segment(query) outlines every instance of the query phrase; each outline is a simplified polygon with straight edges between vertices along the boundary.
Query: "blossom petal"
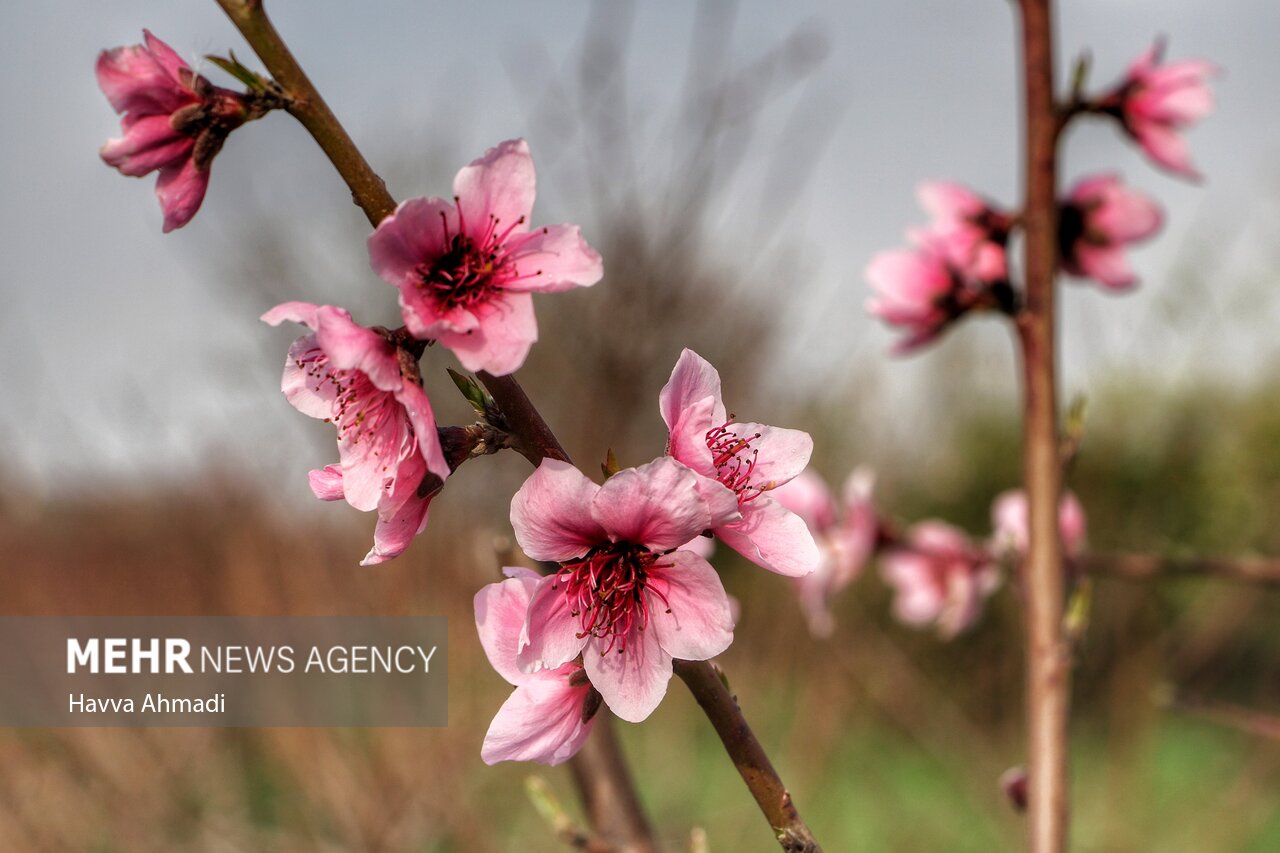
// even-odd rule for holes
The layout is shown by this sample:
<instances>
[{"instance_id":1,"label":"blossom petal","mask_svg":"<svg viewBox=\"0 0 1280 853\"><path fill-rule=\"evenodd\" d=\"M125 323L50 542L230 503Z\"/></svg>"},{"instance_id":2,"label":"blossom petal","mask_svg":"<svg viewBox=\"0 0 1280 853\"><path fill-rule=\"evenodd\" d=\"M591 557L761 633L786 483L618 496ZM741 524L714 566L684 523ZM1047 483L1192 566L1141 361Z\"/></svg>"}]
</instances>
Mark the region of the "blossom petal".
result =
<instances>
[{"instance_id":1,"label":"blossom petal","mask_svg":"<svg viewBox=\"0 0 1280 853\"><path fill-rule=\"evenodd\" d=\"M497 295L472 309L478 319L478 327L466 333L443 331L437 336L442 345L450 349L468 371L485 371L498 376L510 374L522 366L538 334L531 294L525 293L509 292Z\"/></svg>"},{"instance_id":2,"label":"blossom petal","mask_svg":"<svg viewBox=\"0 0 1280 853\"><path fill-rule=\"evenodd\" d=\"M569 463L547 458L513 496L511 507L511 522L518 542L525 553L534 560L561 562L582 556L594 547L607 541L607 534L591 513L591 505L601 487L591 481Z\"/></svg>"},{"instance_id":3,"label":"blossom petal","mask_svg":"<svg viewBox=\"0 0 1280 853\"><path fill-rule=\"evenodd\" d=\"M716 535L732 548L757 565L779 574L792 577L800 577L811 573L819 567L822 557L814 537L800 517L782 506L766 493L742 505L742 518L738 521L716 528Z\"/></svg>"},{"instance_id":4,"label":"blossom petal","mask_svg":"<svg viewBox=\"0 0 1280 853\"><path fill-rule=\"evenodd\" d=\"M667 383L660 392L660 412L669 431L673 431L689 408L709 397L714 399L710 411L710 423L707 428L725 423L727 418L722 399L720 376L715 367L691 349L686 348L682 352Z\"/></svg>"},{"instance_id":5,"label":"blossom petal","mask_svg":"<svg viewBox=\"0 0 1280 853\"><path fill-rule=\"evenodd\" d=\"M523 217L527 222L516 227L515 234L526 230L528 218L532 211L536 190L535 171L527 143L523 139L507 140L490 149L481 157L459 171L454 181L453 188L467 233L483 233L491 227L500 232L514 225Z\"/></svg>"},{"instance_id":6,"label":"blossom petal","mask_svg":"<svg viewBox=\"0 0 1280 853\"><path fill-rule=\"evenodd\" d=\"M491 765L503 761L530 761L553 765L561 764L577 753L590 733L595 719L582 723L583 704L589 687L568 687L568 673L550 678L536 678L516 688L496 714L486 734L481 752L482 760Z\"/></svg>"},{"instance_id":7,"label":"blossom petal","mask_svg":"<svg viewBox=\"0 0 1280 853\"><path fill-rule=\"evenodd\" d=\"M504 288L511 291L523 291L547 293L560 292L597 283L603 275L602 257L584 240L578 225L562 224L540 228L519 241L514 249L520 274L516 280L504 284Z\"/></svg>"},{"instance_id":8,"label":"blossom petal","mask_svg":"<svg viewBox=\"0 0 1280 853\"><path fill-rule=\"evenodd\" d=\"M381 221L367 240L367 245L371 266L378 276L401 289L403 300L415 290L419 282L418 267L437 258L445 252L448 235L457 233L457 215L453 205L439 198L420 198L402 201L393 212Z\"/></svg>"},{"instance_id":9,"label":"blossom petal","mask_svg":"<svg viewBox=\"0 0 1280 853\"><path fill-rule=\"evenodd\" d=\"M637 468L626 469L612 476L602 487L592 503L592 514L614 541L624 541L642 545L659 552L677 548L705 530L716 527L739 517L736 497L730 490L669 457L663 457Z\"/></svg>"},{"instance_id":10,"label":"blossom petal","mask_svg":"<svg viewBox=\"0 0 1280 853\"><path fill-rule=\"evenodd\" d=\"M189 222L198 210L206 193L210 176L210 170L197 168L192 158L186 158L178 164L173 164L160 169L157 180L156 193L164 214L163 232L167 233L183 226Z\"/></svg>"},{"instance_id":11,"label":"blossom petal","mask_svg":"<svg viewBox=\"0 0 1280 853\"><path fill-rule=\"evenodd\" d=\"M650 628L656 632L662 648L675 658L686 660L707 660L725 651L732 642L734 622L727 596L717 573L703 558L686 551L677 551L663 557L660 562L661 567L651 571L647 590L650 618Z\"/></svg>"},{"instance_id":12,"label":"blossom petal","mask_svg":"<svg viewBox=\"0 0 1280 853\"><path fill-rule=\"evenodd\" d=\"M612 712L627 722L641 722L649 716L665 695L673 670L672 656L662 649L655 631L636 628L625 640L625 645L617 645L606 654L602 654L601 640L592 640L583 652L584 667L591 682Z\"/></svg>"},{"instance_id":13,"label":"blossom petal","mask_svg":"<svg viewBox=\"0 0 1280 853\"><path fill-rule=\"evenodd\" d=\"M343 485L341 467L334 465L329 465L324 468L310 471L308 477L310 486L315 497L323 501L330 501L343 500L345 496Z\"/></svg>"},{"instance_id":14,"label":"blossom petal","mask_svg":"<svg viewBox=\"0 0 1280 853\"><path fill-rule=\"evenodd\" d=\"M750 478L752 484L767 488L784 484L802 472L808 464L813 450L813 440L809 433L799 430L777 427L755 423L730 424L729 430L741 436L759 436L751 441L751 449L757 451L755 466Z\"/></svg>"},{"instance_id":15,"label":"blossom petal","mask_svg":"<svg viewBox=\"0 0 1280 853\"><path fill-rule=\"evenodd\" d=\"M480 642L493 668L509 683L517 686L529 680L529 676L522 672L516 664L520 637L525 624L529 603L540 579L535 577L523 576L488 584L475 594L473 601L475 619Z\"/></svg>"},{"instance_id":16,"label":"blossom petal","mask_svg":"<svg viewBox=\"0 0 1280 853\"><path fill-rule=\"evenodd\" d=\"M529 673L554 669L576 658L588 642L587 636L581 636L581 617L572 612L563 586L554 575L540 580L531 598L520 638L516 662L522 672Z\"/></svg>"}]
</instances>

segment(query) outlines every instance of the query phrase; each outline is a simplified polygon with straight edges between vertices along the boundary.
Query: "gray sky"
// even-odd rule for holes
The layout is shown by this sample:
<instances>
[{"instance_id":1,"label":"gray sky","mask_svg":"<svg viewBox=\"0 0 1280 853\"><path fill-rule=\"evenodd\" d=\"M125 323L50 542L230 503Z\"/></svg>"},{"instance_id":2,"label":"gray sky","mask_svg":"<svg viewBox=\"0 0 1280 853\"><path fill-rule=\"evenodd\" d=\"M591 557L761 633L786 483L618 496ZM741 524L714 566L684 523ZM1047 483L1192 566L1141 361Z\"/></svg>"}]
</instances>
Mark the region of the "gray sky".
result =
<instances>
[{"instance_id":1,"label":"gray sky","mask_svg":"<svg viewBox=\"0 0 1280 853\"><path fill-rule=\"evenodd\" d=\"M93 62L100 48L137 42L145 25L189 59L231 47L247 61L251 54L212 1L53 2L10 7L0 39L0 85L8 119L0 125L4 197L0 247L5 258L0 346L6 365L0 425L13 440L1 469L32 477L45 488L102 477L129 480L148 470L178 476L246 437L269 442L290 435L290 411L269 396L276 371L243 370L243 353L265 334L244 301L221 298L211 277L210 257L233 252L228 227L257 163L256 203L282 217L303 216L298 207L329 200L357 235L363 222L318 151L284 115L238 132L218 160L206 206L188 228L162 237L152 178L128 181L99 163L97 149L119 126L94 81ZM829 40L830 54L808 91L810 102L783 99L768 112L760 147L831 127L812 179L792 199L751 170L725 194L726 215L716 226L728 253L763 227L793 247L813 274L805 290L778 294L791 346L785 359L823 376L876 361L891 381L886 405L904 405L925 358L886 363L891 335L864 317L862 269L873 252L899 244L904 227L922 220L912 194L918 179L944 177L968 183L1009 204L1017 192L1016 93L1011 5L1003 0L901 0L785 3L742 2L735 23L736 55L752 57L798 27L813 27ZM1101 121L1081 126L1069 137L1066 176L1113 167L1167 206L1167 230L1134 258L1145 284L1136 295L1118 299L1084 287L1065 288L1067 382L1084 389L1100 373L1147 359L1171 373L1237 375L1275 335L1275 301L1257 296L1275 288L1280 136L1279 5L1261 0L1087 0L1061 4L1060 61L1090 45L1096 85L1111 81L1160 32L1170 37L1170 57L1209 57L1223 66L1217 114L1190 135L1194 159L1209 181L1195 188L1157 173ZM550 0L533 3L271 1L268 8L311 76L376 164L379 153L430 144L436 130L462 149L454 168L503 138L528 135L536 159L545 155L513 76L535 57L563 66L582 32L587 4ZM639 119L662 114L685 69L692 3L641 2L629 57ZM1190 290L1198 320L1187 340L1150 341L1143 332L1170 307L1160 294L1188 268L1206 271L1209 286ZM665 152L660 125L643 130L638 168L660 174ZM550 220L573 219L572 201L543 184L541 209ZM367 269L356 263L333 271L356 286L377 286ZM977 322L960 331L963 336L1005 345L994 326ZM444 185L423 183L392 187L399 196L441 193ZM1226 311L1253 318L1229 327L1217 318Z\"/></svg>"}]
</instances>

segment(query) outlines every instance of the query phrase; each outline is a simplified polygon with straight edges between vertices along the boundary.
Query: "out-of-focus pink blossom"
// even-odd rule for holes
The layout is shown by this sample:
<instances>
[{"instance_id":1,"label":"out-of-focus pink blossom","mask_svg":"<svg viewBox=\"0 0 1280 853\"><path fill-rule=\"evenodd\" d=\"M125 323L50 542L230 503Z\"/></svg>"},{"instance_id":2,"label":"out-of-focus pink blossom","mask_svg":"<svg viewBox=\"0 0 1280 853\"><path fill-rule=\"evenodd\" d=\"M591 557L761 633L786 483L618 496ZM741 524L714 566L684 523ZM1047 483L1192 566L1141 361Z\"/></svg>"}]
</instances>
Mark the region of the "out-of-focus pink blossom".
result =
<instances>
[{"instance_id":1,"label":"out-of-focus pink blossom","mask_svg":"<svg viewBox=\"0 0 1280 853\"><path fill-rule=\"evenodd\" d=\"M398 288L405 323L412 334L421 339L436 339L452 351L466 369L504 375L520 367L538 336L531 294L556 292L594 284L602 277L602 258L583 240L578 226L564 224L531 229L529 223L535 195L535 172L527 144L522 139L503 142L457 173L453 187L453 204L439 198L417 198L403 202L376 229L367 242L372 265L377 274Z\"/></svg>"},{"instance_id":2,"label":"out-of-focus pink blossom","mask_svg":"<svg viewBox=\"0 0 1280 853\"><path fill-rule=\"evenodd\" d=\"M960 227L971 229L984 239L1000 246L1005 246L1013 225L1012 215L996 206L978 193L959 183L946 181L929 181L920 183L917 187L917 198L921 206L933 219L931 227L936 230L948 230Z\"/></svg>"},{"instance_id":3,"label":"out-of-focus pink blossom","mask_svg":"<svg viewBox=\"0 0 1280 853\"><path fill-rule=\"evenodd\" d=\"M1071 275L1094 279L1107 288L1115 290L1130 289L1137 281L1125 253L1128 245L1148 238L1161 228L1163 217L1159 205L1148 196L1125 186L1117 174L1103 174L1086 178L1077 183L1060 205L1059 234L1061 265Z\"/></svg>"},{"instance_id":4,"label":"out-of-focus pink blossom","mask_svg":"<svg viewBox=\"0 0 1280 853\"><path fill-rule=\"evenodd\" d=\"M660 411L669 431L668 454L702 475L720 481L736 496L740 514L712 526L717 537L748 559L765 568L783 575L798 577L814 572L821 560L818 547L803 520L772 497L772 491L791 480L805 468L812 452L812 439L806 432L754 423L735 422L722 403L720 376L714 367L694 351L685 348L660 394Z\"/></svg>"},{"instance_id":5,"label":"out-of-focus pink blossom","mask_svg":"<svg viewBox=\"0 0 1280 853\"><path fill-rule=\"evenodd\" d=\"M905 335L894 348L897 353L907 353L933 341L954 321L979 305L999 305L1008 285L1005 247L988 240L982 231L961 224L914 230L909 233L914 248L881 252L874 256L865 271L865 277L877 294L866 303L868 312L893 326L901 327Z\"/></svg>"},{"instance_id":6,"label":"out-of-focus pink blossom","mask_svg":"<svg viewBox=\"0 0 1280 853\"><path fill-rule=\"evenodd\" d=\"M485 586L474 597L475 620L481 643L492 666L502 677L516 688L495 716L484 739L481 756L488 765L503 761L532 761L553 765L560 764L576 754L590 733L599 704L599 694L593 691L581 663L572 660L554 668L526 674L517 664L519 644L531 601L541 577L528 569L507 568L507 580Z\"/></svg>"},{"instance_id":7,"label":"out-of-focus pink blossom","mask_svg":"<svg viewBox=\"0 0 1280 853\"><path fill-rule=\"evenodd\" d=\"M1125 129L1156 164L1174 173L1193 179L1202 177L1192 165L1188 148L1181 132L1208 116L1214 108L1214 97L1207 84L1208 79L1217 73L1216 65L1199 59L1163 63L1164 44L1158 41L1135 60L1118 88L1101 102L1102 109L1118 118Z\"/></svg>"},{"instance_id":8,"label":"out-of-focus pink blossom","mask_svg":"<svg viewBox=\"0 0 1280 853\"><path fill-rule=\"evenodd\" d=\"M998 495L992 506L992 522L994 530L992 548L999 555L1008 555L1021 559L1025 557L1029 541L1028 506L1025 492L1021 490L1009 490ZM1087 536L1087 521L1083 506L1072 491L1063 491L1059 507L1059 522L1064 554L1069 558L1078 557L1083 551Z\"/></svg>"},{"instance_id":9,"label":"out-of-focus pink blossom","mask_svg":"<svg viewBox=\"0 0 1280 853\"><path fill-rule=\"evenodd\" d=\"M723 652L732 642L734 625L729 601L714 569L701 557L680 548L703 530L716 528L741 517L731 490L666 456L641 467L621 470L600 487L567 463L546 459L512 499L511 520L518 542L529 558L561 564L558 571L539 580L531 599L516 658L522 673L555 670L581 655L586 674L609 708L621 718L636 723L646 718L665 696L674 658L703 661Z\"/></svg>"},{"instance_id":10,"label":"out-of-focus pink blossom","mask_svg":"<svg viewBox=\"0 0 1280 853\"><path fill-rule=\"evenodd\" d=\"M164 214L164 232L185 226L200 207L208 186L210 165L230 132L250 118L248 105L242 95L217 87L193 71L169 46L144 29L145 44L104 50L98 57L96 71L99 85L115 110L122 115L123 137L109 140L101 150L102 159L123 174L137 178L158 170L156 191Z\"/></svg>"},{"instance_id":11,"label":"out-of-focus pink blossom","mask_svg":"<svg viewBox=\"0 0 1280 853\"><path fill-rule=\"evenodd\" d=\"M944 522L930 520L914 525L903 541L888 551L881 559L882 574L887 583L895 589L894 614L903 623L916 627L934 626L944 639L950 639L972 626L981 615L986 599L999 585L998 569L989 551L974 542L962 531Z\"/></svg>"},{"instance_id":12,"label":"out-of-focus pink blossom","mask_svg":"<svg viewBox=\"0 0 1280 853\"><path fill-rule=\"evenodd\" d=\"M390 335L357 325L343 308L290 301L263 314L262 321L274 326L288 320L306 325L313 333L298 338L288 350L281 387L290 404L306 415L334 423L338 432L340 463L310 472L312 490L321 500L344 500L359 511L378 510L373 547L361 565L378 564L399 555L426 526L428 503L450 471L441 449L431 405L416 377L416 360L401 352Z\"/></svg>"},{"instance_id":13,"label":"out-of-focus pink blossom","mask_svg":"<svg viewBox=\"0 0 1280 853\"><path fill-rule=\"evenodd\" d=\"M797 593L812 633L821 637L831 636L835 625L830 606L832 598L855 580L873 555L878 541L880 520L872 500L874 473L860 467L850 474L843 488L842 505L838 505L822 478L811 471L805 471L773 492L774 499L798 515L805 521L819 546L821 558L818 568L812 574L796 579Z\"/></svg>"}]
</instances>

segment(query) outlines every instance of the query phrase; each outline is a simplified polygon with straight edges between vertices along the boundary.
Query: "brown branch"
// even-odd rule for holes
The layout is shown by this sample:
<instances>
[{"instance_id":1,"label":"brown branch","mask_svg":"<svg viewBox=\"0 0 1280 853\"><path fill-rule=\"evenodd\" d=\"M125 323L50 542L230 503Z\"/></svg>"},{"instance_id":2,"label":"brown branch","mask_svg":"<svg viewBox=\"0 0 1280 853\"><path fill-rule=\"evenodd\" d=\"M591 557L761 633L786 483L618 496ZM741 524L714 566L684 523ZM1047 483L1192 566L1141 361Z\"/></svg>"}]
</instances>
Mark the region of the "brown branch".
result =
<instances>
[{"instance_id":1,"label":"brown branch","mask_svg":"<svg viewBox=\"0 0 1280 853\"><path fill-rule=\"evenodd\" d=\"M1101 577L1113 577L1132 580L1142 580L1169 577L1207 577L1242 582L1280 586L1280 560L1260 558L1177 557L1130 553L1087 553L1073 560L1074 565L1084 573Z\"/></svg>"},{"instance_id":2,"label":"brown branch","mask_svg":"<svg viewBox=\"0 0 1280 853\"><path fill-rule=\"evenodd\" d=\"M1028 773L1028 836L1031 853L1062 853L1066 848L1068 820L1068 756L1067 733L1070 691L1070 653L1063 634L1064 582L1058 513L1062 477L1056 392L1055 281L1057 243L1056 150L1060 125L1054 98L1052 13L1050 0L1019 0L1024 88L1025 154L1024 258L1025 308L1018 320L1023 372L1024 416L1024 480L1029 503L1030 540L1025 567L1027 589L1026 604Z\"/></svg>"},{"instance_id":3,"label":"brown branch","mask_svg":"<svg viewBox=\"0 0 1280 853\"><path fill-rule=\"evenodd\" d=\"M1188 696L1174 695L1167 700L1168 707L1174 711L1201 718L1242 732L1253 736L1280 742L1280 716L1265 713L1241 706L1215 700Z\"/></svg>"},{"instance_id":4,"label":"brown branch","mask_svg":"<svg viewBox=\"0 0 1280 853\"><path fill-rule=\"evenodd\" d=\"M773 830L783 850L793 853L820 853L821 848L795 807L789 793L741 712L735 697L731 694L714 665L707 661L677 661L674 665L675 673L684 681L716 731L729 755Z\"/></svg>"},{"instance_id":5,"label":"brown branch","mask_svg":"<svg viewBox=\"0 0 1280 853\"><path fill-rule=\"evenodd\" d=\"M216 0L285 92L289 111L314 138L349 187L354 202L364 211L371 225L376 225L395 209L395 201L379 178L303 71L265 13L262 0ZM658 849L657 841L640 806L636 790L608 718L598 721L595 731L572 761L573 774L592 823L598 833L628 853L649 853ZM567 460L567 456L514 377L481 376L506 417L513 436L521 441L522 452L535 464L545 455Z\"/></svg>"}]
</instances>

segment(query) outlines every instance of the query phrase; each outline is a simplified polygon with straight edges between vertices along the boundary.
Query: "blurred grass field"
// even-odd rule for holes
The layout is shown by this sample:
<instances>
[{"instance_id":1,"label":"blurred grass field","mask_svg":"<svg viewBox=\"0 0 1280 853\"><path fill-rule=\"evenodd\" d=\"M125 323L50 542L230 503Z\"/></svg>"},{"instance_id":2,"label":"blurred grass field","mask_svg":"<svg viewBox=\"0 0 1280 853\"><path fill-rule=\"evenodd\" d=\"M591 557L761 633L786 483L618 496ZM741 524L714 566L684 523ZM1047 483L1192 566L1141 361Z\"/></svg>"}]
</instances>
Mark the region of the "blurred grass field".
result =
<instances>
[{"instance_id":1,"label":"blurred grass field","mask_svg":"<svg viewBox=\"0 0 1280 853\"><path fill-rule=\"evenodd\" d=\"M8 850L226 850L551 851L561 848L523 794L523 779L537 773L576 811L567 771L533 766L485 767L478 758L483 731L509 689L484 661L471 623L470 596L496 575L511 546L502 510L485 496L520 482L526 464L512 454L465 465L433 512L430 529L404 558L372 571L354 566L366 546L367 520L338 506L305 506L243 486L226 472L166 493L104 494L6 513L0 529L7 613L220 614L313 613L444 613L450 620L450 726L439 730L11 730L0 733L0 848ZM950 643L894 625L888 615L888 593L871 570L838 600L838 633L828 641L810 639L786 582L721 554L717 562L743 609L736 642L721 660L742 705L827 850L978 851L1017 849L1021 823L997 789L998 774L1020 761L1021 677L1017 591L1006 583L977 630ZM1203 579L1135 583L1102 579L1079 664L1073 730L1076 851L1272 851L1280 848L1280 744L1161 706L1169 687L1266 711L1280 709L1280 593ZM1156 400L1129 394L1103 395L1072 482L1089 509L1093 546L1243 554L1280 551L1272 524L1280 427L1272 383L1248 391ZM694 827L705 828L713 850L769 850L771 837L711 730L677 680L659 711L642 726L619 725L647 807L674 850ZM937 512L985 535L990 496L1013 481L1016 458L1006 450L1013 423L984 415L958 425L940 467L881 476L885 510L905 520ZM1177 411L1158 428L1141 422L1139 411Z\"/></svg>"}]
</instances>

